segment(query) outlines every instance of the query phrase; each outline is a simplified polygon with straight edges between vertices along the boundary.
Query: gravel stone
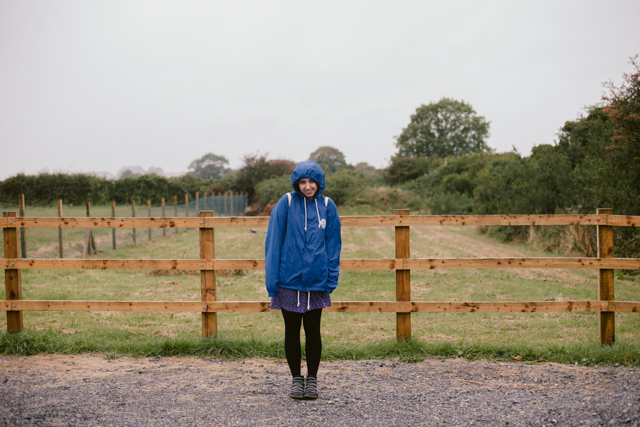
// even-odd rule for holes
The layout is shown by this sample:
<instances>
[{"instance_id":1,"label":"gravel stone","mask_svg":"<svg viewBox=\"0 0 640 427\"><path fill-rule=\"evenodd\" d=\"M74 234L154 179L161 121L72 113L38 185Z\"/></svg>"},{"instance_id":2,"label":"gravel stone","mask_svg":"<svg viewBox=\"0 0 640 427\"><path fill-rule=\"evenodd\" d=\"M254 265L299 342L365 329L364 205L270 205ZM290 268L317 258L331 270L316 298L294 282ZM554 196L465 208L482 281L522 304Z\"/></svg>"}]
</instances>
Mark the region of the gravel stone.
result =
<instances>
[{"instance_id":1,"label":"gravel stone","mask_svg":"<svg viewBox=\"0 0 640 427\"><path fill-rule=\"evenodd\" d=\"M2 381L0 396L0 425L13 426L236 426L272 425L355 426L423 425L428 426L638 426L640 422L640 371L626 366L599 368L572 365L509 363L454 359L404 363L396 360L322 363L318 377L320 398L314 401L299 401L288 398L290 381L287 364L280 362L260 359L230 362L207 358L161 358L135 359L123 357L107 361L99 355L11 357L0 357L0 377Z\"/></svg>"}]
</instances>

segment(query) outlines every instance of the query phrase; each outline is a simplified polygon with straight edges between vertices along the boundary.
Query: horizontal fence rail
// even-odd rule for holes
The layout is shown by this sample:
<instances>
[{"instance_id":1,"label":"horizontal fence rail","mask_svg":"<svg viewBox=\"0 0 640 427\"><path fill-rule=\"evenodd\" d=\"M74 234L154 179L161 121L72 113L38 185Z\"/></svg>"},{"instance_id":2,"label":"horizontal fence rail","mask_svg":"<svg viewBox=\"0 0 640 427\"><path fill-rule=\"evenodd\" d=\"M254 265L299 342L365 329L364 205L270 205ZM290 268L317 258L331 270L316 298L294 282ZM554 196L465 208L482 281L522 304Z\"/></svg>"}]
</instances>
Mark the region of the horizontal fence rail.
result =
<instances>
[{"instance_id":1,"label":"horizontal fence rail","mask_svg":"<svg viewBox=\"0 0 640 427\"><path fill-rule=\"evenodd\" d=\"M611 209L599 209L595 215L443 215L437 216L409 215L407 210L397 210L395 215L361 216L340 216L342 226L368 227L387 226L396 229L396 259L342 259L339 268L346 270L394 270L396 274L396 301L334 301L326 312L380 312L397 313L397 339L408 339L411 335L411 313L426 312L460 313L571 312L598 312L600 342L609 344L615 341L614 313L619 312L640 313L640 302L613 301L613 269L640 269L640 259L613 258L613 226L640 227L640 216L611 215ZM214 217L212 211L202 211L197 218L179 217L168 218L144 217L136 218L56 217L40 218L18 217L12 212L5 212L0 220L5 242L4 258L0 258L0 268L5 269L6 301L0 301L0 311L7 311L7 327L10 332L22 330L22 311L97 311L132 312L201 312L203 336L217 335L217 313L232 312L270 312L270 302L216 301L216 270L260 270L265 268L262 259L216 259L214 255L214 228L253 227L268 227L269 217ZM599 273L599 299L594 301L473 302L427 302L410 300L410 271L438 269L488 269L529 268L558 268L597 269ZM409 232L412 226L598 226L598 257L461 258L411 258ZM20 271L31 269L100 269L195 270L201 273L201 301L42 301L22 299ZM19 252L18 229L40 227L61 228L194 228L200 230L200 259L47 259L21 258Z\"/></svg>"},{"instance_id":2,"label":"horizontal fence rail","mask_svg":"<svg viewBox=\"0 0 640 427\"><path fill-rule=\"evenodd\" d=\"M520 226L579 225L583 226L592 225L624 226L633 227L640 227L640 216L596 215L478 215L460 216L456 215L426 216L417 215L395 216L340 216L342 226L356 226L360 227L375 226ZM49 228L224 228L247 227L268 227L269 217L251 217L151 218L140 217L136 218L88 218L84 217L8 218L0 218L0 228L36 228L40 227Z\"/></svg>"},{"instance_id":3,"label":"horizontal fence rail","mask_svg":"<svg viewBox=\"0 0 640 427\"><path fill-rule=\"evenodd\" d=\"M579 301L557 302L542 301L536 302L441 302L389 301L349 301L345 302L332 302L332 306L322 310L329 312L398 312L402 313L421 312L465 312L474 313L557 312L640 312L640 302L598 301ZM146 301L59 301L15 300L17 301L0 301L0 310L49 311L164 312L280 312L280 310L271 310L269 302L223 301L211 302L168 302Z\"/></svg>"},{"instance_id":4,"label":"horizontal fence rail","mask_svg":"<svg viewBox=\"0 0 640 427\"><path fill-rule=\"evenodd\" d=\"M640 259L618 258L548 258L462 258L422 259L344 259L340 261L340 268L344 270L412 270L450 269L501 269L524 268L615 269L640 269ZM18 258L14 259L2 258L0 262L0 269L79 269L186 270L265 270L264 260L220 259L155 259L151 260L143 259L27 259Z\"/></svg>"}]
</instances>

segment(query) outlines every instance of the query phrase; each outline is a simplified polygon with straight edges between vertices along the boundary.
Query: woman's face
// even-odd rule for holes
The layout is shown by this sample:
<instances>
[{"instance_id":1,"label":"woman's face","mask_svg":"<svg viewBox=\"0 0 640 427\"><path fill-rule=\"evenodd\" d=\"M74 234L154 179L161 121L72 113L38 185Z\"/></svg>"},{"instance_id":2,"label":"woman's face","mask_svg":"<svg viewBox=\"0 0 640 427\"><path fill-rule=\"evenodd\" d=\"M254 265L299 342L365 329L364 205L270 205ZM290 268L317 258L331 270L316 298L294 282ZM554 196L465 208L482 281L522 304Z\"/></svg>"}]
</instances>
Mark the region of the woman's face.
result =
<instances>
[{"instance_id":1,"label":"woman's face","mask_svg":"<svg viewBox=\"0 0 640 427\"><path fill-rule=\"evenodd\" d=\"M318 186L316 182L308 178L303 178L298 181L298 185L301 192L308 198L313 198L318 190Z\"/></svg>"}]
</instances>

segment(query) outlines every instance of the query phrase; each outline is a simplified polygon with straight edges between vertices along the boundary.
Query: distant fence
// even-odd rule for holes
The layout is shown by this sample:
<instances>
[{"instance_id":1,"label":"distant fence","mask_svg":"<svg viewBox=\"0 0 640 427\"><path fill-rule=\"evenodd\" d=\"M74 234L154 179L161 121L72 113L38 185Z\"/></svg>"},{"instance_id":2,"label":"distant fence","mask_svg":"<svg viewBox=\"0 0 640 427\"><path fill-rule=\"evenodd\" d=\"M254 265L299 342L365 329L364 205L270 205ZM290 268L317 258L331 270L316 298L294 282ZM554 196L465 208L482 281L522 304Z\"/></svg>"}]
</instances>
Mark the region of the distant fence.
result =
<instances>
[{"instance_id":1,"label":"distant fence","mask_svg":"<svg viewBox=\"0 0 640 427\"><path fill-rule=\"evenodd\" d=\"M599 337L602 345L615 342L615 312L640 312L640 302L622 302L614 300L614 269L640 269L640 259L613 258L613 226L640 227L640 216L615 216L610 209L599 209L596 215L482 215L460 216L411 216L408 210L396 210L394 216L342 216L342 226L366 227L395 226L395 259L342 259L339 266L344 270L396 270L396 301L333 302L326 312L395 312L397 339L411 338L411 312L474 312L478 313L537 312L599 312ZM269 217L214 217L213 211L201 211L198 218L20 218L13 212L4 212L0 225L3 229L5 246L4 258L0 258L0 268L5 269L6 301L0 302L0 310L7 310L7 331L15 332L23 329L22 311L144 311L167 312L202 312L202 336L217 336L217 312L270 312L269 302L216 301L216 270L245 269L264 269L264 260L236 259L215 259L214 234L216 228L239 227L267 227ZM598 269L598 300L555 302L544 301L524 302L441 302L411 301L410 270L453 269L482 269L486 268L504 269L521 268L563 268ZM410 226L502 226L582 225L597 226L598 258L555 257L527 258L466 258L410 259ZM178 302L23 300L20 271L24 269L120 269L201 270L201 302ZM18 231L19 227L86 228L198 228L200 233L200 259L143 260L139 259L20 259Z\"/></svg>"},{"instance_id":2,"label":"distant fence","mask_svg":"<svg viewBox=\"0 0 640 427\"><path fill-rule=\"evenodd\" d=\"M243 214L247 205L247 194L234 192L217 193L206 191L201 193L196 191L194 200L190 200L188 194L184 194L184 200L178 200L177 196L166 202L162 197L160 205L152 205L150 199L142 207L132 200L131 205L117 205L113 200L109 206L100 206L98 214L113 217L122 216L122 212L126 212L125 217L167 217L167 213L172 217L198 217L200 211L214 210L218 216L238 216ZM25 196L20 194L17 206L4 203L0 203L1 210L18 212L18 217L33 216L63 216L63 201L58 198L56 207L51 209L36 207L28 208L25 203ZM96 254L98 249L91 228L87 228L82 244L82 255L91 255ZM112 250L117 248L117 242L126 238L130 243L137 244L140 239L135 227L124 237L116 238L116 231L114 227L110 241ZM21 229L20 236L20 251L22 259L28 256L25 230ZM58 258L64 258L64 238L62 228L58 228ZM92 205L88 201L85 207L86 217L92 217ZM140 238L150 240L154 237L152 232L153 228L149 228L147 235ZM162 228L162 237L166 236L166 228ZM93 210L97 211L94 205ZM33 215L34 211L38 215ZM174 231L178 231L177 227Z\"/></svg>"}]
</instances>

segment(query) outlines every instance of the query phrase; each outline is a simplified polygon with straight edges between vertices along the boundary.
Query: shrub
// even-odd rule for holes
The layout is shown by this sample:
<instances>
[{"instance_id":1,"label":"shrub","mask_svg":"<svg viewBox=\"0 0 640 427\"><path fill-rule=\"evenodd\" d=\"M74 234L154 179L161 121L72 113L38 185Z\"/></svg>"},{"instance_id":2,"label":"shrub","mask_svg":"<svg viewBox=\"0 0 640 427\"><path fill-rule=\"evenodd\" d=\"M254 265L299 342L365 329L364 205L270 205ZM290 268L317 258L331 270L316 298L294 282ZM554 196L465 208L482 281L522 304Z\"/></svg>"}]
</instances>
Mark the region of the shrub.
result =
<instances>
[{"instance_id":1,"label":"shrub","mask_svg":"<svg viewBox=\"0 0 640 427\"><path fill-rule=\"evenodd\" d=\"M258 210L262 211L265 207L268 204L277 202L284 194L293 191L291 184L290 175L283 175L281 176L266 180L260 183L257 188Z\"/></svg>"}]
</instances>

